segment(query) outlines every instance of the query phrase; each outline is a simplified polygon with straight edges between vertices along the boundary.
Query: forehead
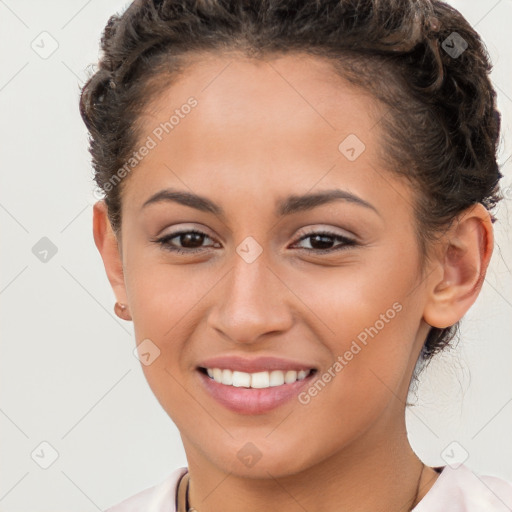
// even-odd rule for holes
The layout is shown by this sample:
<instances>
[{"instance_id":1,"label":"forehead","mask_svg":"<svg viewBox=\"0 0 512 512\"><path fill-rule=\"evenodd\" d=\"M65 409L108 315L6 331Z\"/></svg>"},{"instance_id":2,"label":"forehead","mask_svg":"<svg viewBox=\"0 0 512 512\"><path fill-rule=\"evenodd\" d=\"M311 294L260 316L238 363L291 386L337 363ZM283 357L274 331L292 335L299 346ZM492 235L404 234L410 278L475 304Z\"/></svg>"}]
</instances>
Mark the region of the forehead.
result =
<instances>
[{"instance_id":1,"label":"forehead","mask_svg":"<svg viewBox=\"0 0 512 512\"><path fill-rule=\"evenodd\" d=\"M243 57L230 53L221 55L195 56L191 63L179 77L153 97L141 119L146 132L167 114L179 109L191 95L199 101L189 122L181 124L180 130L173 130L173 140L188 134L187 129L192 123L196 138L204 138L206 144L211 138L206 135L212 132L216 137L215 143L221 142L222 132L247 139L249 135L254 144L266 144L277 132L281 137L302 135L313 141L315 134L339 137L350 130L369 142L373 135L373 128L383 113L383 106L367 92L350 84L335 73L331 63L327 59L300 54L294 54L262 60Z\"/></svg>"},{"instance_id":2,"label":"forehead","mask_svg":"<svg viewBox=\"0 0 512 512\"><path fill-rule=\"evenodd\" d=\"M339 185L341 180L350 188L362 189L375 186L375 172L382 169L379 159L380 146L377 121L385 114L382 105L368 93L350 84L337 75L328 60L306 55L290 55L264 60L247 59L234 54L196 56L180 77L160 90L152 99L139 120L142 127L141 143L149 137L156 143L130 177L138 186L128 188L133 200L140 203L158 188L183 184L183 177L188 187L204 193L221 194L227 190L258 193L273 190L279 195L290 192L290 188L303 192L321 181L324 186ZM195 102L193 109L187 106L191 97Z\"/></svg>"}]
</instances>

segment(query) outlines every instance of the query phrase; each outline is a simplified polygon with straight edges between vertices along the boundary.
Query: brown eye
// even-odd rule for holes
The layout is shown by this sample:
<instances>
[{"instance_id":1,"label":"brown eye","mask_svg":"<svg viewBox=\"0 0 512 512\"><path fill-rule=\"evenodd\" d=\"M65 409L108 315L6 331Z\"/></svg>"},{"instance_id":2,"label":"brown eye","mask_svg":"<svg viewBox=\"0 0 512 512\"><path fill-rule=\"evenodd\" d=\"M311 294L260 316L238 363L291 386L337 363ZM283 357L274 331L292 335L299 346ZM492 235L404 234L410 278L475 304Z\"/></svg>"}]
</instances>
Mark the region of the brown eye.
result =
<instances>
[{"instance_id":1,"label":"brown eye","mask_svg":"<svg viewBox=\"0 0 512 512\"><path fill-rule=\"evenodd\" d=\"M174 237L179 239L181 244L188 248L196 248L201 246L204 240L205 235L195 232L189 232L178 235Z\"/></svg>"},{"instance_id":2,"label":"brown eye","mask_svg":"<svg viewBox=\"0 0 512 512\"><path fill-rule=\"evenodd\" d=\"M155 240L153 241L161 245L167 250L183 254L189 254L201 251L207 247L202 245L206 239L210 239L209 236L202 232L194 230L186 230L169 234ZM171 242L176 239L177 239L180 245Z\"/></svg>"},{"instance_id":3,"label":"brown eye","mask_svg":"<svg viewBox=\"0 0 512 512\"><path fill-rule=\"evenodd\" d=\"M357 245L356 241L347 237L334 233L321 231L323 232L315 232L309 233L300 238L298 242L310 239L309 243L310 247L303 247L304 250L311 252L322 252L326 253L344 249L351 246ZM336 239L342 243L335 244Z\"/></svg>"}]
</instances>

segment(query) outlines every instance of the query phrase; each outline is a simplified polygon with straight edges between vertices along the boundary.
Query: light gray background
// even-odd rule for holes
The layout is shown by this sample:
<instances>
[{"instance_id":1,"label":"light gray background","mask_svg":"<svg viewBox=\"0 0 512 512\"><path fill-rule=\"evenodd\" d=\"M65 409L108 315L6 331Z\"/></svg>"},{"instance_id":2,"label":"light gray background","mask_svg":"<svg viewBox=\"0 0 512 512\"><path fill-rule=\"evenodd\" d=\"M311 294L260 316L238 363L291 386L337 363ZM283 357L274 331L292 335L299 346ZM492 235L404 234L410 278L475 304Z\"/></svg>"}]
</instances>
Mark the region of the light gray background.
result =
<instances>
[{"instance_id":1,"label":"light gray background","mask_svg":"<svg viewBox=\"0 0 512 512\"><path fill-rule=\"evenodd\" d=\"M86 77L86 67L97 60L100 34L110 15L125 8L129 3L115 0L70 0L64 1L0 0L1 71L0 76L0 129L1 153L0 220L2 229L0 291L0 309L2 329L0 423L1 433L0 512L98 511L157 482L178 467L187 465L178 431L155 399L132 352L135 345L132 326L113 315L114 298L92 236L93 186L86 131L78 112L79 87ZM439 358L426 374L418 396L419 404L407 412L411 443L425 462L431 465L446 465L446 453L462 457L464 449L469 457L464 463L479 474L492 474L512 480L512 448L509 435L512 430L512 321L511 250L512 148L511 125L512 103L510 24L512 13L512 0L451 1L483 36L494 63L493 80L498 92L503 125L500 161L503 165L506 200L499 209L494 257L480 297L463 322L462 339L456 350ZM59 251L44 264L31 251L42 237L48 237ZM46 470L37 465L51 462L51 449L39 445L45 440L59 453L56 461ZM45 60L30 45L39 45L39 52L50 51L53 37L59 48Z\"/></svg>"}]
</instances>

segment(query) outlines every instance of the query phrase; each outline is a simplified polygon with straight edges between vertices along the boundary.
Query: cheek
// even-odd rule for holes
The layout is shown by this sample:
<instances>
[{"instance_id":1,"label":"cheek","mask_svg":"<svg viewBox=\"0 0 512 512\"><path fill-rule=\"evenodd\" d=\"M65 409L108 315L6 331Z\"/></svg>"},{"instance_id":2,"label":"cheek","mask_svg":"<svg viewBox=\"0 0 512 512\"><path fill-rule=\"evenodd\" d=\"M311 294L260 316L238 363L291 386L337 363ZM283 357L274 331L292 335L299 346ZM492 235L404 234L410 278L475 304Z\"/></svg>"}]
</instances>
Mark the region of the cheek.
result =
<instances>
[{"instance_id":1,"label":"cheek","mask_svg":"<svg viewBox=\"0 0 512 512\"><path fill-rule=\"evenodd\" d=\"M406 399L409 372L414 348L415 320L411 320L410 309L401 301L393 301L347 294L338 293L325 302L325 308L321 309L322 319L331 326L335 333L324 336L322 343L327 346L331 359L319 373L319 380L311 386L301 398L304 409L297 412L303 416L299 421L308 422L310 431L322 431L325 437L317 448L319 453L327 447L334 449L349 442L385 416L389 418L386 412L396 411L402 407ZM396 417L401 417L399 412Z\"/></svg>"},{"instance_id":2,"label":"cheek","mask_svg":"<svg viewBox=\"0 0 512 512\"><path fill-rule=\"evenodd\" d=\"M213 287L218 279L218 275L199 265L172 265L166 262L160 261L147 257L138 259L133 258L126 279L126 288L133 311L132 315L135 329L139 336L148 337L154 336L160 340L173 338L173 331L179 327L182 322L187 320L187 316L194 313L194 309L200 302L202 297Z\"/></svg>"},{"instance_id":3,"label":"cheek","mask_svg":"<svg viewBox=\"0 0 512 512\"><path fill-rule=\"evenodd\" d=\"M341 259L338 267L316 267L311 265L303 269L300 274L295 271L289 271L282 280L293 284L293 290L332 334L343 339L354 336L377 323L380 330L390 331L388 327L401 322L406 315L404 311L406 304L409 315L420 314L418 301L413 292L417 278L417 269L412 258L404 262L395 255L396 249L383 247L382 250L372 249L356 260L346 263Z\"/></svg>"},{"instance_id":4,"label":"cheek","mask_svg":"<svg viewBox=\"0 0 512 512\"><path fill-rule=\"evenodd\" d=\"M157 356L149 365L145 365L141 357L142 369L153 392L162 405L172 417L172 411L187 407L190 403L190 396L183 387L183 372L188 370L187 365L191 359L190 353L191 345L188 341L203 319L202 304L219 279L218 272L213 272L205 267L201 269L198 265L176 266L156 261L145 264L150 258L138 259L132 257L131 266L125 276L127 292L131 307L135 336L138 344L150 339L149 348L154 344L157 348L152 347Z\"/></svg>"},{"instance_id":5,"label":"cheek","mask_svg":"<svg viewBox=\"0 0 512 512\"><path fill-rule=\"evenodd\" d=\"M373 261L360 262L357 266L334 269L329 273L303 274L300 279L295 279L294 293L305 298L304 302L313 313L308 313L310 325L319 326L317 332L318 338L331 355L331 361L328 365L326 379L330 379L330 375L335 375L328 385L335 390L328 399L361 405L370 395L381 398L393 396L390 390L398 391L415 355L415 341L422 315L421 301L419 295L413 292L417 278L417 269L414 261L404 262L389 258L382 258L382 253Z\"/></svg>"}]
</instances>

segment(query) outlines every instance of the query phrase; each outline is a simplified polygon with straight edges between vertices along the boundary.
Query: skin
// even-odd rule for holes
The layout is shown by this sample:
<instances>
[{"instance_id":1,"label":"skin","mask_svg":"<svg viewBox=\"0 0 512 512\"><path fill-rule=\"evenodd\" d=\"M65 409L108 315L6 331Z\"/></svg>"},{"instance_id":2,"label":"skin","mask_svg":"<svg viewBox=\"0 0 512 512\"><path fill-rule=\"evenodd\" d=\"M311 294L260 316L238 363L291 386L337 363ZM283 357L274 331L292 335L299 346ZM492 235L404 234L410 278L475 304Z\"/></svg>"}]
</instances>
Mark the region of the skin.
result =
<instances>
[{"instance_id":1,"label":"skin","mask_svg":"<svg viewBox=\"0 0 512 512\"><path fill-rule=\"evenodd\" d=\"M233 55L204 55L151 102L141 120L141 141L193 95L199 103L135 168L123 184L122 227L120 239L112 232L103 200L94 205L94 237L117 301L129 305L125 320L133 320L137 343L149 337L161 352L151 365L142 367L152 391L180 431L187 457L190 477L190 502L199 512L280 510L285 511L394 511L411 509L422 465L408 442L405 424L405 404L413 369L430 326L445 327L457 322L477 298L494 245L489 213L479 204L466 210L439 240L422 268L416 236L412 188L383 167L380 161L379 118L386 112L371 96L338 78L324 60L296 54L260 62ZM372 326L396 302L403 308L306 406L294 399L265 414L249 416L228 411L204 391L195 368L204 358L222 354L271 355L311 362L319 379L365 328ZM371 204L375 210L342 199L282 218L274 216L274 202L289 195L333 189L347 190ZM170 201L141 207L155 193L168 187L203 195L225 209L225 218ZM174 246L203 248L198 254L174 254L153 240L186 227L196 229L208 235L195 243L179 237L172 239ZM335 237L325 247L304 236L324 229L357 240L357 244L332 253L310 252L306 249L341 246ZM367 147L355 161L349 161L337 148L348 134L355 134ZM249 265L235 250L247 236L252 236L264 251ZM250 441L262 456L251 468L243 464L236 453ZM435 483L436 474L431 468L423 469L417 503Z\"/></svg>"}]
</instances>

